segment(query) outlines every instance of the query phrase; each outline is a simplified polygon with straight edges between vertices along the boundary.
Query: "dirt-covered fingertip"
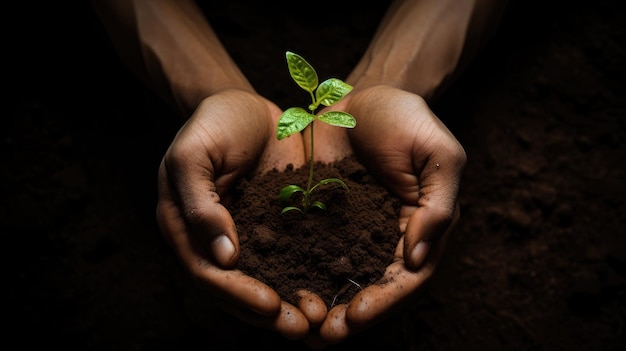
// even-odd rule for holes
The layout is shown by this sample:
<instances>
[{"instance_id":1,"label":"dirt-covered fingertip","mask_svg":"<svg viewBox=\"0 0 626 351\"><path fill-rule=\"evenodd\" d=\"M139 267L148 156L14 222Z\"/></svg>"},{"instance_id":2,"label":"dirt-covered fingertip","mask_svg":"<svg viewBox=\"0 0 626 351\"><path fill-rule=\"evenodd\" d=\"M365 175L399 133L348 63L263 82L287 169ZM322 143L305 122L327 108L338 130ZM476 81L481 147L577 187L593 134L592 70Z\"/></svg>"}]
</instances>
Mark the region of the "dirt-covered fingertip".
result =
<instances>
[{"instance_id":1,"label":"dirt-covered fingertip","mask_svg":"<svg viewBox=\"0 0 626 351\"><path fill-rule=\"evenodd\" d=\"M293 340L302 340L309 334L309 323L306 317L298 308L288 303L283 301L281 307L281 311L274 321L274 328L285 338Z\"/></svg>"},{"instance_id":2,"label":"dirt-covered fingertip","mask_svg":"<svg viewBox=\"0 0 626 351\"><path fill-rule=\"evenodd\" d=\"M326 319L319 330L321 339L330 344L336 344L346 339L351 333L346 321L346 316L347 304L341 304L334 307L329 311Z\"/></svg>"},{"instance_id":3,"label":"dirt-covered fingertip","mask_svg":"<svg viewBox=\"0 0 626 351\"><path fill-rule=\"evenodd\" d=\"M328 311L325 302L316 294L308 290L303 290L297 291L297 296L300 298L298 303L298 307L303 314L305 315L311 327L317 327L321 326L325 319Z\"/></svg>"}]
</instances>

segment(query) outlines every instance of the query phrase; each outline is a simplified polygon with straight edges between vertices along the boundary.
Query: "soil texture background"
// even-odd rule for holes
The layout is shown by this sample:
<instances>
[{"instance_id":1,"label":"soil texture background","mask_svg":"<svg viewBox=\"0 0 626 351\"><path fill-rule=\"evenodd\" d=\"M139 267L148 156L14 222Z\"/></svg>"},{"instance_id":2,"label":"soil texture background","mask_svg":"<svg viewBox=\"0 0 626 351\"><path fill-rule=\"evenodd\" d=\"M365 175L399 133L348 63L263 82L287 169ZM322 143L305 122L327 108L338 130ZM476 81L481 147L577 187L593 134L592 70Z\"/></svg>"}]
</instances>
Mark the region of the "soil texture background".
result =
<instances>
[{"instance_id":1,"label":"soil texture background","mask_svg":"<svg viewBox=\"0 0 626 351\"><path fill-rule=\"evenodd\" d=\"M398 315L328 350L623 350L626 343L626 170L626 31L620 1L517 1L511 1L497 34L446 94L432 108L463 144L469 157L460 193L462 217L438 271L415 305ZM284 348L306 350L304 345L245 324L222 312L210 296L194 287L155 226L156 174L162 156L180 125L178 117L120 63L87 3L25 2L5 8L12 20L5 31L5 108L0 127L0 182L2 201L0 224L5 249L6 343L24 349L43 347L89 350L154 350ZM261 1L228 1L217 4L205 2L211 21L229 51L259 92L285 108L300 104L301 97L285 69L284 53L287 49L303 55L322 76L344 78L363 53L388 2L369 3L350 1L346 9L314 14L306 22L295 9L264 8Z\"/></svg>"}]
</instances>

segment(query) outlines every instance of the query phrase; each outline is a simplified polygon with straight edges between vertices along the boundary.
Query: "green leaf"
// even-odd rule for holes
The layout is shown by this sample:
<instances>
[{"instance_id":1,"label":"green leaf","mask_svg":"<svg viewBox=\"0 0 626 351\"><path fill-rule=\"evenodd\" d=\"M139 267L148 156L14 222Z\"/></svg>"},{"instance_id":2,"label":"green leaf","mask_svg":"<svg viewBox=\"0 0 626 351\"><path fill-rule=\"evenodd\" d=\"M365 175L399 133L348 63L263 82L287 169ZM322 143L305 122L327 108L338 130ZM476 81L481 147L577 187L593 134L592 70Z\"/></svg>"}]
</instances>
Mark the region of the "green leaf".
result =
<instances>
[{"instance_id":1,"label":"green leaf","mask_svg":"<svg viewBox=\"0 0 626 351\"><path fill-rule=\"evenodd\" d=\"M304 211L297 207L289 206L282 209L281 214L283 214L290 211L297 211L301 213L304 213Z\"/></svg>"},{"instance_id":2,"label":"green leaf","mask_svg":"<svg viewBox=\"0 0 626 351\"><path fill-rule=\"evenodd\" d=\"M311 193L318 187L322 185L326 185L332 183L337 183L341 185L344 189L349 190L347 186L341 179L337 178L328 178L320 181L314 186L311 189L309 193Z\"/></svg>"},{"instance_id":3,"label":"green leaf","mask_svg":"<svg viewBox=\"0 0 626 351\"><path fill-rule=\"evenodd\" d=\"M289 200L292 195L297 192L301 192L304 193L305 191L304 189L296 185L288 185L284 187L280 190L279 196L279 200L282 202Z\"/></svg>"},{"instance_id":4,"label":"green leaf","mask_svg":"<svg viewBox=\"0 0 626 351\"><path fill-rule=\"evenodd\" d=\"M354 117L348 113L340 111L329 111L317 116L318 119L326 123L334 126L338 126L348 128L354 128L356 125L356 121Z\"/></svg>"},{"instance_id":5,"label":"green leaf","mask_svg":"<svg viewBox=\"0 0 626 351\"><path fill-rule=\"evenodd\" d=\"M326 210L326 206L323 202L317 201L316 201L311 204L311 207L316 207L322 210Z\"/></svg>"},{"instance_id":6,"label":"green leaf","mask_svg":"<svg viewBox=\"0 0 626 351\"><path fill-rule=\"evenodd\" d=\"M281 140L297 132L299 132L308 126L311 122L315 120L316 116L308 112L304 109L299 107L292 107L283 112L278 122L277 127L277 138Z\"/></svg>"},{"instance_id":7,"label":"green leaf","mask_svg":"<svg viewBox=\"0 0 626 351\"><path fill-rule=\"evenodd\" d=\"M320 84L320 85L316 92L316 98L322 105L326 106L330 106L342 99L346 95L353 89L353 87L339 79L335 78L330 78Z\"/></svg>"},{"instance_id":8,"label":"green leaf","mask_svg":"<svg viewBox=\"0 0 626 351\"><path fill-rule=\"evenodd\" d=\"M318 77L313 67L303 58L299 55L287 50L286 55L289 72L293 80L303 89L311 93L317 88L318 84Z\"/></svg>"}]
</instances>

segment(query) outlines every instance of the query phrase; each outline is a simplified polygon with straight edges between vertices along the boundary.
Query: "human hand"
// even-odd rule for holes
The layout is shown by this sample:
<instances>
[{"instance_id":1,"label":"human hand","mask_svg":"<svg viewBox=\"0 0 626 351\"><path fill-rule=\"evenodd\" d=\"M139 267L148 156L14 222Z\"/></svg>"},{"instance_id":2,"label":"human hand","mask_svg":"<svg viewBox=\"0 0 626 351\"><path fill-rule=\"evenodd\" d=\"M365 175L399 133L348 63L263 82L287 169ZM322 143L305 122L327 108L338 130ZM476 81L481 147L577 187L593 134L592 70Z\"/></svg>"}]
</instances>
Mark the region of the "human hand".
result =
<instances>
[{"instance_id":1,"label":"human hand","mask_svg":"<svg viewBox=\"0 0 626 351\"><path fill-rule=\"evenodd\" d=\"M354 153L370 172L378 178L402 202L398 224L403 235L396 248L393 263L387 267L383 278L377 283L365 288L347 304L338 305L330 310L317 335L310 336L307 341L313 348L321 348L340 341L369 327L392 314L398 308L411 300L432 275L442 255L446 240L454 228L459 218L459 207L457 201L460 180L467 158L462 147L451 133L433 113L422 98L414 94L387 86L375 86L364 90L352 92L332 108L352 114L357 120L357 126L350 130L325 125L321 123L316 125L316 160L330 162Z\"/></svg>"},{"instance_id":2,"label":"human hand","mask_svg":"<svg viewBox=\"0 0 626 351\"><path fill-rule=\"evenodd\" d=\"M267 285L233 268L240 254L238 237L233 219L225 207L232 196L231 190L239 179L253 172L260 174L273 168L284 169L289 163L297 167L304 164L304 147L299 133L279 142L275 136L276 124L282 112L276 105L253 93L239 90L227 90L211 96L202 101L192 116L179 131L164 156L159 168L157 218L161 231L195 282L208 290L210 294L224 302L220 304L225 310L249 323L273 330L290 339L301 339L309 332L309 326L306 317L299 309L281 300L277 293Z\"/></svg>"}]
</instances>

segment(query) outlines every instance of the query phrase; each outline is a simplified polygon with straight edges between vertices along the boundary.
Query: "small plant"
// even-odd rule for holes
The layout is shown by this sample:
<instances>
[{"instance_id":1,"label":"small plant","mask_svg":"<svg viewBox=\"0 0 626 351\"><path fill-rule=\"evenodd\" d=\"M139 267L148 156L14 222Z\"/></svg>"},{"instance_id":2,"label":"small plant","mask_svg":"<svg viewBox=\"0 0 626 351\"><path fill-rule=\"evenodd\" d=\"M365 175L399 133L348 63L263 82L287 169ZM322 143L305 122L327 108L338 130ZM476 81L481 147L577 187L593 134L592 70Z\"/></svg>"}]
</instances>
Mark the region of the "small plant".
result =
<instances>
[{"instance_id":1,"label":"small plant","mask_svg":"<svg viewBox=\"0 0 626 351\"><path fill-rule=\"evenodd\" d=\"M306 189L296 185L288 185L281 189L278 197L284 204L296 193L302 193L302 208L294 206L287 206L282 209L282 213L294 210L305 213L313 206L322 210L326 210L326 205L320 201L311 201L311 193L320 186L332 183L337 183L347 190L347 186L341 179L335 178L324 179L313 185L314 161L314 121L318 120L334 126L353 128L357 125L353 116L345 112L337 111L329 111L316 116L314 113L320 104L328 107L336 103L352 90L352 86L336 78L330 78L318 85L318 77L313 67L302 57L292 52L287 51L286 55L289 72L292 78L301 88L310 93L313 102L308 106L309 112L301 107L292 107L284 111L278 122L277 129L277 138L281 140L297 132L301 131L310 125L310 144L309 174Z\"/></svg>"}]
</instances>

